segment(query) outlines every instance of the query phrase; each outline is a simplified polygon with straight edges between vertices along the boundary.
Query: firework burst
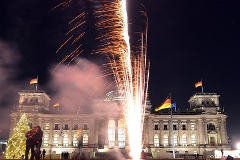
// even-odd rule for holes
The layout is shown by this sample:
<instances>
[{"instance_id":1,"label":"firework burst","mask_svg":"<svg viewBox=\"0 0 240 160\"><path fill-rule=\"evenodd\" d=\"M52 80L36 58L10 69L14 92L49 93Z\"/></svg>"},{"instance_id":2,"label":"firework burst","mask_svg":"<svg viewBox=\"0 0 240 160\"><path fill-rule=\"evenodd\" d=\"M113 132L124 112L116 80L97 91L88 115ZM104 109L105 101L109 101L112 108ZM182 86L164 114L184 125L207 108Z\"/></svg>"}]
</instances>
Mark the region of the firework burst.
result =
<instances>
[{"instance_id":1,"label":"firework burst","mask_svg":"<svg viewBox=\"0 0 240 160\"><path fill-rule=\"evenodd\" d=\"M93 1L95 8L93 12L96 21L96 25L98 32L96 39L99 45L98 49L93 51L94 54L102 54L106 56L108 60L106 66L111 68L104 71L103 75L113 75L118 91L118 96L123 97L120 102L120 108L127 124L128 132L129 146L131 151L131 155L134 160L139 160L143 142L142 134L147 96L149 72L149 68L150 64L146 56L147 42L147 24L145 30L138 33L139 37L139 44L136 48L136 51L131 51L128 30L128 20L126 8L126 0L116 0L112 1L102 0L95 0ZM78 21L67 34L69 35L80 26L85 23L84 18L87 13L82 12L70 22ZM83 51L79 49L82 45L78 45L75 49L62 60L59 64L63 63L67 60L69 60L69 64L74 59ZM77 42L80 38L84 36L85 32L82 32L75 37L72 35L65 41L58 51L68 43L68 44L72 45ZM71 5L74 0L70 0L59 5L65 8ZM147 19L146 12L142 12L144 17Z\"/></svg>"},{"instance_id":2,"label":"firework burst","mask_svg":"<svg viewBox=\"0 0 240 160\"><path fill-rule=\"evenodd\" d=\"M115 78L115 81L118 88L119 96L124 98L120 101L122 113L124 114L128 129L128 133L129 143L131 151L131 155L134 160L140 159L140 154L142 150L142 135L144 119L145 108L146 106L148 85L149 69L149 62L146 57L147 39L147 26L145 31L140 34L140 47L137 47L138 51L134 52L130 51L130 45L128 33L128 19L126 9L126 0L117 0L113 2L101 1L97 1L98 6L94 13L97 20L96 26L97 26L100 34L97 38L100 43L99 49L94 53L101 54L105 54L109 62L108 64L111 68L111 71ZM147 17L145 12L143 12L143 16Z\"/></svg>"}]
</instances>

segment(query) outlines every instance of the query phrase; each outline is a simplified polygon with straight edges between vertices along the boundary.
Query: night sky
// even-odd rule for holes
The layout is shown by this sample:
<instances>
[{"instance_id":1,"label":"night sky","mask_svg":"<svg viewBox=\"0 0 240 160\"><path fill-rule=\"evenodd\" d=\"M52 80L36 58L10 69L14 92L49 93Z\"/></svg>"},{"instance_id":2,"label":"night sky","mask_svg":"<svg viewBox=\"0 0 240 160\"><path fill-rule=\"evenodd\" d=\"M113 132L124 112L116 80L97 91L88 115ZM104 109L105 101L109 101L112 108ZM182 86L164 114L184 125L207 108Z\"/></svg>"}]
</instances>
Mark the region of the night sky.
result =
<instances>
[{"instance_id":1,"label":"night sky","mask_svg":"<svg viewBox=\"0 0 240 160\"><path fill-rule=\"evenodd\" d=\"M185 0L132 0L128 6L130 30L134 32L142 27L143 18L139 15L144 9L141 4L145 6L148 16L149 27L148 34L148 46L147 50L148 56L151 62L149 86L149 96L153 109L162 103L167 96L171 93L172 101L177 103L177 108L184 112L189 106L188 101L191 96L197 92L201 92L201 88L195 88L194 84L202 79L204 92L216 93L220 95L220 106L224 108L228 116L227 121L228 135L235 137L240 138L239 124L240 118L239 114L240 108L239 100L240 92L240 67L239 63L240 43L240 1L235 1L203 0L199 1ZM12 0L0 1L0 19L1 23L0 28L0 85L1 89L0 98L1 113L5 114L1 117L0 126L1 131L0 139L6 138L8 133L6 126L10 124L9 115L12 106L17 104L18 98L17 91L25 89L35 89L29 83L31 78L39 77L39 89L44 90L51 95L51 91L48 87L48 82L51 78L50 68L60 62L66 53L67 47L60 53L56 54L57 48L69 37L64 34L71 28L68 23L70 19L79 13L79 4L75 3L72 7L64 9L59 8L52 11L50 10L61 2L58 0L22 0L20 1ZM84 53L82 55L94 62L95 57L86 52L91 48L95 49L98 44L94 40L94 35L96 32L93 27L94 19L91 12L97 4L89 1L85 3L86 9L89 13L87 18L86 35L83 39Z\"/></svg>"}]
</instances>

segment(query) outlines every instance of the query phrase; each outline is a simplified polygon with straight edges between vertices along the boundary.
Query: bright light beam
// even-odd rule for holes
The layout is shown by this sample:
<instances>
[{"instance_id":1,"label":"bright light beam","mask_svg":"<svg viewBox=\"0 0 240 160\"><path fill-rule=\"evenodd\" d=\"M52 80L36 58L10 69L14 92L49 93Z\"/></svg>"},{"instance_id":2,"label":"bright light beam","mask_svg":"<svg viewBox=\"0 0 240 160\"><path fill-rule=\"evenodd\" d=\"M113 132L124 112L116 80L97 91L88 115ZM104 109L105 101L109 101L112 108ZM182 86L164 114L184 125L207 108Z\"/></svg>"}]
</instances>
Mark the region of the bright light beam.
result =
<instances>
[{"instance_id":1,"label":"bright light beam","mask_svg":"<svg viewBox=\"0 0 240 160\"><path fill-rule=\"evenodd\" d=\"M95 16L98 20L96 25L97 25L100 34L97 38L100 42L99 49L94 53L104 54L107 56L109 63L108 63L115 78L115 82L118 88L119 97L125 97L120 101L121 109L126 121L128 130L129 143L131 155L134 160L139 160L143 145L142 141L143 137L142 137L144 118L146 103L147 99L147 95L149 71L149 62L146 57L146 45L147 27L146 28L146 32L141 33L141 45L139 48L140 51L136 53L131 52L128 31L128 20L126 8L126 0L117 0L113 2L106 2L94 1L99 5L95 11Z\"/></svg>"}]
</instances>

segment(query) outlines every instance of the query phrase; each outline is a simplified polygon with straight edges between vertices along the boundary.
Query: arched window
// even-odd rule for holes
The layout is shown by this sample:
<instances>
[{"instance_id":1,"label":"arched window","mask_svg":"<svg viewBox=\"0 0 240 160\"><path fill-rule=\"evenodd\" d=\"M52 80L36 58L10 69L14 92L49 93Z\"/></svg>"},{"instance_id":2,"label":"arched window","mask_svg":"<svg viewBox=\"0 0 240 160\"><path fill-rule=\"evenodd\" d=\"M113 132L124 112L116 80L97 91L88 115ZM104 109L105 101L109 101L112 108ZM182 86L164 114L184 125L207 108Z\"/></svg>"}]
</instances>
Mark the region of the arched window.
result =
<instances>
[{"instance_id":1,"label":"arched window","mask_svg":"<svg viewBox=\"0 0 240 160\"><path fill-rule=\"evenodd\" d=\"M43 146L48 146L49 144L49 135L48 134L44 134L43 137Z\"/></svg>"},{"instance_id":2,"label":"arched window","mask_svg":"<svg viewBox=\"0 0 240 160\"><path fill-rule=\"evenodd\" d=\"M169 145L168 140L168 135L166 134L164 134L163 138L163 142L164 146L168 146Z\"/></svg>"},{"instance_id":3,"label":"arched window","mask_svg":"<svg viewBox=\"0 0 240 160\"><path fill-rule=\"evenodd\" d=\"M109 120L108 125L108 142L109 148L114 148L115 140L115 121L113 120Z\"/></svg>"},{"instance_id":4,"label":"arched window","mask_svg":"<svg viewBox=\"0 0 240 160\"><path fill-rule=\"evenodd\" d=\"M154 145L155 147L159 147L159 137L156 133L154 136Z\"/></svg>"},{"instance_id":5,"label":"arched window","mask_svg":"<svg viewBox=\"0 0 240 160\"><path fill-rule=\"evenodd\" d=\"M83 130L89 130L89 127L88 123L84 123L82 129Z\"/></svg>"},{"instance_id":6,"label":"arched window","mask_svg":"<svg viewBox=\"0 0 240 160\"><path fill-rule=\"evenodd\" d=\"M64 135L63 138L63 146L68 146L68 135Z\"/></svg>"},{"instance_id":7,"label":"arched window","mask_svg":"<svg viewBox=\"0 0 240 160\"><path fill-rule=\"evenodd\" d=\"M182 144L183 146L187 146L187 137L184 133L182 136Z\"/></svg>"},{"instance_id":8,"label":"arched window","mask_svg":"<svg viewBox=\"0 0 240 160\"><path fill-rule=\"evenodd\" d=\"M119 120L118 123L118 144L119 148L125 148L126 139L125 128L124 120Z\"/></svg>"},{"instance_id":9,"label":"arched window","mask_svg":"<svg viewBox=\"0 0 240 160\"><path fill-rule=\"evenodd\" d=\"M58 135L54 135L53 140L53 142L54 146L58 146L59 142L59 136Z\"/></svg>"},{"instance_id":10,"label":"arched window","mask_svg":"<svg viewBox=\"0 0 240 160\"><path fill-rule=\"evenodd\" d=\"M175 133L173 138L174 146L177 146L178 142L178 138L176 134Z\"/></svg>"},{"instance_id":11,"label":"arched window","mask_svg":"<svg viewBox=\"0 0 240 160\"><path fill-rule=\"evenodd\" d=\"M207 126L207 130L213 130L211 131L216 130L216 128L214 124L212 123L208 123Z\"/></svg>"},{"instance_id":12,"label":"arched window","mask_svg":"<svg viewBox=\"0 0 240 160\"><path fill-rule=\"evenodd\" d=\"M83 134L83 146L89 145L88 144L88 135L87 134Z\"/></svg>"},{"instance_id":13,"label":"arched window","mask_svg":"<svg viewBox=\"0 0 240 160\"><path fill-rule=\"evenodd\" d=\"M73 137L73 146L78 146L78 137L80 137L76 134L74 134Z\"/></svg>"},{"instance_id":14,"label":"arched window","mask_svg":"<svg viewBox=\"0 0 240 160\"><path fill-rule=\"evenodd\" d=\"M196 136L195 135L191 135L191 143L192 145L196 145Z\"/></svg>"}]
</instances>

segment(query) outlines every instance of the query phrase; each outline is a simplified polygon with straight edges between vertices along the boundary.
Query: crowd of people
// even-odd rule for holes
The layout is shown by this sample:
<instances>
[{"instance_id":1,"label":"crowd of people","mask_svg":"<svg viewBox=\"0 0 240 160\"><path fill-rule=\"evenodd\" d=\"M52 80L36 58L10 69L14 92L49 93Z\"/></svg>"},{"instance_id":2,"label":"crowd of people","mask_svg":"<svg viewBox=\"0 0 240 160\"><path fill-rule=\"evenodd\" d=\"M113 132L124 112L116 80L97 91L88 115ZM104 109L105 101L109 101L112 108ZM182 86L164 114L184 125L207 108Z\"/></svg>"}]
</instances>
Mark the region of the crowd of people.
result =
<instances>
[{"instance_id":1,"label":"crowd of people","mask_svg":"<svg viewBox=\"0 0 240 160\"><path fill-rule=\"evenodd\" d=\"M42 143L43 131L42 131L40 126L35 126L37 127L32 127L32 129L28 131L25 135L26 139L26 147L25 156L25 160L28 160L29 154L29 150L31 154L30 159L31 160L35 159L34 158L34 156L36 160L40 160L41 156L41 152L40 150Z\"/></svg>"}]
</instances>

